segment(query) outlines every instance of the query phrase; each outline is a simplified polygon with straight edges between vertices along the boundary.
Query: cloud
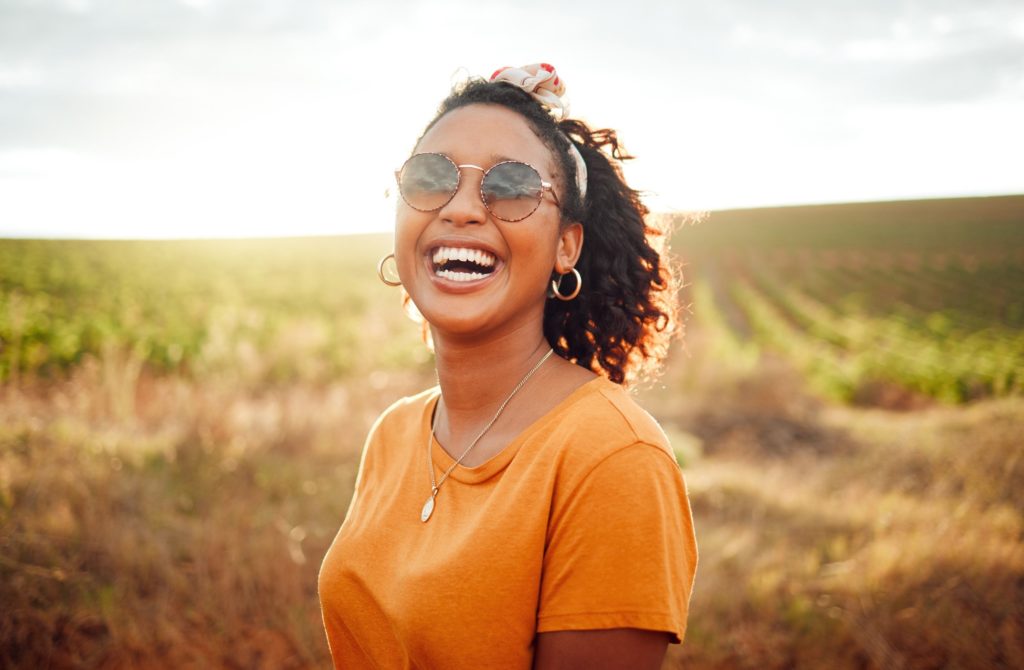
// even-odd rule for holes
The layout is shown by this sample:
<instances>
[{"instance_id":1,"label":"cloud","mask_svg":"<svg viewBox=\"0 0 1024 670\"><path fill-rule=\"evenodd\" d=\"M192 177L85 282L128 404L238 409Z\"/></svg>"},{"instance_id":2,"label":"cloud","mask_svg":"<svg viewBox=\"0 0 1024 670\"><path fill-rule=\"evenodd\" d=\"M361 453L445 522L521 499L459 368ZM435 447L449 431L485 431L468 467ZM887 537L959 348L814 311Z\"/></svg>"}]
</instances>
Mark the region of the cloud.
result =
<instances>
[{"instance_id":1,"label":"cloud","mask_svg":"<svg viewBox=\"0 0 1024 670\"><path fill-rule=\"evenodd\" d=\"M7 169L28 159L30 175L46 176L48 156L61 176L83 165L175 165L178 172L199 161L227 171L232 158L268 162L261 184L292 177L298 165L336 171L332 155L359 154L364 172L386 176L434 110L461 65L474 74L487 74L497 66L550 59L567 77L573 111L599 124L621 128L628 147L640 155L686 156L704 163L704 191L725 180L734 193L770 193L773 186L752 170L749 184L740 183L736 165L787 152L797 166L828 159L895 128L910 128L914 117L990 125L993 133L1017 133L1008 113L991 114L992 105L1024 101L1024 7L1016 0L891 0L658 2L596 0L585 7L534 0L485 4L474 0L387 1L357 0L6 0L0 4L0 153L8 153ZM650 173L657 189L667 195L679 177ZM345 178L363 190L377 189L369 179L353 173ZM795 173L789 186L797 190L802 176Z\"/></svg>"},{"instance_id":2,"label":"cloud","mask_svg":"<svg viewBox=\"0 0 1024 670\"><path fill-rule=\"evenodd\" d=\"M734 48L725 54L729 69L747 68L746 80L776 82L788 80L843 104L910 101L933 102L981 100L1021 94L1020 74L1024 65L1024 41L1017 27L1024 23L1024 8L1006 3L945 3L887 5L819 3L789 14L765 10L744 15L734 26L730 37Z\"/></svg>"}]
</instances>

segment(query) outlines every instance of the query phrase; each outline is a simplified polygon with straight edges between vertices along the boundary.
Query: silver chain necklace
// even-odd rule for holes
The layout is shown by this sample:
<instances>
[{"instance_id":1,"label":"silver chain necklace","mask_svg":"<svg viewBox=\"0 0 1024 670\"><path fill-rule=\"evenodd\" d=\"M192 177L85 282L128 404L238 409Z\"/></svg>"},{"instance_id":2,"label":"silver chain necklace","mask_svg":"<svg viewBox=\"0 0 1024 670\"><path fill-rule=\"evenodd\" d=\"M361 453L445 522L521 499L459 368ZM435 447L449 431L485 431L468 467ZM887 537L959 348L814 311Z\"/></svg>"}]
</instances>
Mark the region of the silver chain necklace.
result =
<instances>
[{"instance_id":1,"label":"silver chain necklace","mask_svg":"<svg viewBox=\"0 0 1024 670\"><path fill-rule=\"evenodd\" d=\"M435 499L441 486L455 468L497 420L509 402L522 388L530 378L555 351L551 348L540 360L522 379L501 405L494 416L463 453L456 462L447 469L439 482L435 482L434 469L431 453L432 443L435 436L435 426L436 422L432 422L431 430L427 445L428 464L430 473L432 492L421 510L421 521L425 523L431 516L435 506Z\"/></svg>"}]
</instances>

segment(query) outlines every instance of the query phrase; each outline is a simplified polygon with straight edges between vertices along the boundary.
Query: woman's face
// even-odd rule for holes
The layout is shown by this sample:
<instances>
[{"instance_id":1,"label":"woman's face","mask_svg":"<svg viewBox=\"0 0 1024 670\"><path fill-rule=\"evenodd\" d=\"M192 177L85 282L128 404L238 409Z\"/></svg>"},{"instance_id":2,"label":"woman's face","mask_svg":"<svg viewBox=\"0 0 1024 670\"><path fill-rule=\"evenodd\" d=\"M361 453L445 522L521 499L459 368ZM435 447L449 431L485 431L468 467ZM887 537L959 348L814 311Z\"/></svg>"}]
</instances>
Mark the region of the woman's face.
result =
<instances>
[{"instance_id":1,"label":"woman's face","mask_svg":"<svg viewBox=\"0 0 1024 670\"><path fill-rule=\"evenodd\" d=\"M552 271L565 272L576 262L582 243L582 226L575 223L560 229L560 212L551 193L545 193L538 208L522 221L506 222L491 215L480 198L481 169L463 168L459 187L453 198L440 209L429 213L415 210L400 199L396 218L395 257L403 286L436 333L464 337L500 336L542 325L544 305ZM551 182L561 201L564 190L551 153L518 113L497 105L474 104L448 112L424 135L414 153L442 153L458 165L473 164L486 170L500 161L517 160L535 167L545 181ZM452 276L450 268L473 269L483 277L461 282L467 275ZM480 267L454 263L462 254Z\"/></svg>"}]
</instances>

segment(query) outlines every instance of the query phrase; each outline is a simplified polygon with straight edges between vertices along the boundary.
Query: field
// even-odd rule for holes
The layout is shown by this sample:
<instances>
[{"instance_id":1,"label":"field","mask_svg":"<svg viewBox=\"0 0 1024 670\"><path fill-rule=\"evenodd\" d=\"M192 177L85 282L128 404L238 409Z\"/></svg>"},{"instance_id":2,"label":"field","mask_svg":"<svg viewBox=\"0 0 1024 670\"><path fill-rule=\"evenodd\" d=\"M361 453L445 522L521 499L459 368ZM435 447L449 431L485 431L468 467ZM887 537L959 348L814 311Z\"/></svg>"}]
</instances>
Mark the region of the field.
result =
<instances>
[{"instance_id":1,"label":"field","mask_svg":"<svg viewBox=\"0 0 1024 670\"><path fill-rule=\"evenodd\" d=\"M725 212L680 234L680 243L697 270L689 297L703 325L714 324L725 346L766 345L784 353L809 379L816 390L835 400L876 405L878 393L916 394L954 404L981 397L1019 395L1024 389L1024 198L999 198L787 208Z\"/></svg>"},{"instance_id":2,"label":"field","mask_svg":"<svg viewBox=\"0 0 1024 670\"><path fill-rule=\"evenodd\" d=\"M677 216L672 244L685 278L686 330L663 377L637 392L671 437L690 489L701 554L687 641L670 649L665 668L1024 668L1024 196L718 212L702 220ZM384 236L248 241L112 242L1 240L0 250L0 668L240 667L301 668L329 666L316 595L316 569L348 506L362 440L374 416L394 399L433 383L432 361L394 291L377 282L374 267L390 243Z\"/></svg>"}]
</instances>

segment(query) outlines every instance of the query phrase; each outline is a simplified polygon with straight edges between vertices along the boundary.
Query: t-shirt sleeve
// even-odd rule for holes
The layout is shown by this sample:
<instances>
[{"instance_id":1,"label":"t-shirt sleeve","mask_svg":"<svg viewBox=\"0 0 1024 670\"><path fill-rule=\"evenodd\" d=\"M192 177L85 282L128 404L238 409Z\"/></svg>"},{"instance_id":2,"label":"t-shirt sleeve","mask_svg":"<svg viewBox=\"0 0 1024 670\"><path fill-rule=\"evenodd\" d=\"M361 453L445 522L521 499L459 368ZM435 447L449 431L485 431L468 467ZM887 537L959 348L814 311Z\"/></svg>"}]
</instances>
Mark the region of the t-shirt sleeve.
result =
<instances>
[{"instance_id":1,"label":"t-shirt sleeve","mask_svg":"<svg viewBox=\"0 0 1024 670\"><path fill-rule=\"evenodd\" d=\"M671 632L675 644L684 638L690 596L697 562L697 550L688 498L681 470L665 449L641 442L615 451L601 461L561 500L555 499L544 558L537 631L633 628Z\"/></svg>"}]
</instances>

